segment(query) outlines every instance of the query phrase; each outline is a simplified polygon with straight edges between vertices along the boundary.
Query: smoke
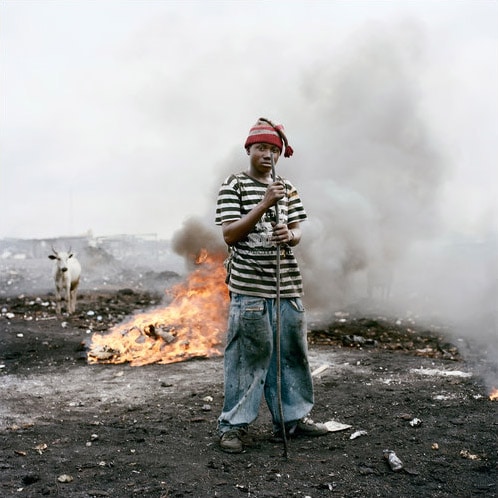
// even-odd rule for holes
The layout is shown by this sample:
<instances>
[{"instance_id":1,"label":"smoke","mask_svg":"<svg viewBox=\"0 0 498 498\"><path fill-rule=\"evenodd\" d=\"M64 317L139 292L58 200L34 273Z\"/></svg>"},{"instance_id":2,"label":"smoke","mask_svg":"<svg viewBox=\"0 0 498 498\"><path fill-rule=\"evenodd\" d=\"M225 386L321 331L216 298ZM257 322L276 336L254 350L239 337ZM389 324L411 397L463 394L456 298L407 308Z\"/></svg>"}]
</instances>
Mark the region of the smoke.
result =
<instances>
[{"instance_id":1,"label":"smoke","mask_svg":"<svg viewBox=\"0 0 498 498\"><path fill-rule=\"evenodd\" d=\"M200 218L192 217L184 221L183 226L174 233L172 240L172 249L179 255L183 257L187 267L191 270L201 254L203 250L207 250L209 254L222 255L226 254L226 248L218 230L213 227L213 223L209 224L207 221Z\"/></svg>"},{"instance_id":2,"label":"smoke","mask_svg":"<svg viewBox=\"0 0 498 498\"><path fill-rule=\"evenodd\" d=\"M372 29L318 63L302 77L298 94L293 90L293 100L272 119L282 119L295 154L291 160L281 159L276 167L298 187L310 220L303 224L304 239L296 249L305 283L305 302L309 309L323 313L354 307L360 313L370 309L373 299L380 311L399 314L409 312L423 320L438 319L456 324L456 332L469 337L468 323L475 325L471 333L496 342L497 327L496 248L497 240L486 233L480 241L461 240L448 233L441 218L442 193L451 174L452 166L429 123L423 100L419 75L424 65L424 36L416 26L404 25L396 29ZM222 242L219 227L214 232L202 227L205 221L213 225L214 209L212 217L203 221L186 223L182 230L190 233L177 236L179 250L193 253L198 249L202 236L211 245L215 239ZM381 300L376 288L380 285L389 286L389 299ZM232 157L219 177L219 183L234 164ZM256 109L257 117L267 113ZM368 289L369 276L374 288Z\"/></svg>"},{"instance_id":3,"label":"smoke","mask_svg":"<svg viewBox=\"0 0 498 498\"><path fill-rule=\"evenodd\" d=\"M408 29L401 33L370 33L308 74L303 81L304 108L309 110L306 128L300 132L311 147L295 177L310 216L310 227L307 236L314 242L304 249L303 260L309 303L312 307L339 306L356 297L351 296L354 277L365 277L370 272L391 274L413 243L434 236L440 229L438 210L439 195L446 177L447 165L433 140L423 117L420 90L417 85L422 50L420 38Z\"/></svg>"},{"instance_id":4,"label":"smoke","mask_svg":"<svg viewBox=\"0 0 498 498\"><path fill-rule=\"evenodd\" d=\"M292 176L299 189L310 218L309 223L303 224L304 238L300 247L307 307L328 314L345 307L363 313L371 311L373 302L378 312L403 317L409 314L422 323L445 323L460 341L459 347L479 348L480 354L496 365L498 337L498 241L491 217L478 236L471 238L449 232L441 217L443 192L452 174L452 165L435 132L431 129L424 104L419 76L424 63L424 39L417 27L404 25L400 30L371 31L307 75L303 81L303 103L299 109L306 109L292 125L303 141L296 149L300 162ZM303 129L298 124L302 120L307 124Z\"/></svg>"}]
</instances>

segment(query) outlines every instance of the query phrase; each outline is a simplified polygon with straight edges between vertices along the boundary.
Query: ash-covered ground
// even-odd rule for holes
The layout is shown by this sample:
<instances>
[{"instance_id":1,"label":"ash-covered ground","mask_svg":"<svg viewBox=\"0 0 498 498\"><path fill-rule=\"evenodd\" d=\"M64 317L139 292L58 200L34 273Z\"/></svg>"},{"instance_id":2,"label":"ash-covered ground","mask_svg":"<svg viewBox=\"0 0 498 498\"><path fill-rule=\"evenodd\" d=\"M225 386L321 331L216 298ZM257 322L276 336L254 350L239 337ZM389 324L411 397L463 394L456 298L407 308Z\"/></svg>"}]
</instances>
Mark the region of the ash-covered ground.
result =
<instances>
[{"instance_id":1,"label":"ash-covered ground","mask_svg":"<svg viewBox=\"0 0 498 498\"><path fill-rule=\"evenodd\" d=\"M85 271L75 315L56 317L49 262L46 256L23 259L8 255L1 260L0 315L0 496L7 497L59 496L70 497L325 497L496 497L497 467L496 431L498 402L489 400L490 380L496 373L496 363L485 347L455 334L447 324L420 322L417 317L406 315L389 316L379 312L375 299L360 313L352 309L332 310L326 319L309 316L310 361L314 374L316 404L311 417L318 421L333 421L350 426L320 438L289 440L289 458L284 458L282 445L270 442L270 420L265 405L250 432L245 453L229 456L218 449L215 424L223 402L222 357L143 367L86 363L85 344L94 331L103 332L133 314L156 306L164 300L164 289L183 278L176 267L142 268L93 252L94 260L82 258ZM385 449L393 450L403 463L403 469L394 472L384 458Z\"/></svg>"}]
</instances>

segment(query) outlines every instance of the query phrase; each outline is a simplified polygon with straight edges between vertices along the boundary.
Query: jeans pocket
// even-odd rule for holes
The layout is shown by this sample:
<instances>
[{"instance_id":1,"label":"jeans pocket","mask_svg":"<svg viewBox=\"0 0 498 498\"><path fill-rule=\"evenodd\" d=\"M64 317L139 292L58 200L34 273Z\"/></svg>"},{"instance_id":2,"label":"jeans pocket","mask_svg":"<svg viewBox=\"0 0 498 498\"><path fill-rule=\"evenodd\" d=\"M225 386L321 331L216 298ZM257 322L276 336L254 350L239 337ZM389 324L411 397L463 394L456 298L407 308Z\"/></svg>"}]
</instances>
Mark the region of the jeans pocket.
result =
<instances>
[{"instance_id":1,"label":"jeans pocket","mask_svg":"<svg viewBox=\"0 0 498 498\"><path fill-rule=\"evenodd\" d=\"M301 299L299 298L290 298L289 301L292 306L296 312L303 313L305 312L305 309Z\"/></svg>"},{"instance_id":2,"label":"jeans pocket","mask_svg":"<svg viewBox=\"0 0 498 498\"><path fill-rule=\"evenodd\" d=\"M266 309L266 304L264 299L254 298L246 298L243 304L242 309L242 318L245 320L259 320L265 315Z\"/></svg>"}]
</instances>

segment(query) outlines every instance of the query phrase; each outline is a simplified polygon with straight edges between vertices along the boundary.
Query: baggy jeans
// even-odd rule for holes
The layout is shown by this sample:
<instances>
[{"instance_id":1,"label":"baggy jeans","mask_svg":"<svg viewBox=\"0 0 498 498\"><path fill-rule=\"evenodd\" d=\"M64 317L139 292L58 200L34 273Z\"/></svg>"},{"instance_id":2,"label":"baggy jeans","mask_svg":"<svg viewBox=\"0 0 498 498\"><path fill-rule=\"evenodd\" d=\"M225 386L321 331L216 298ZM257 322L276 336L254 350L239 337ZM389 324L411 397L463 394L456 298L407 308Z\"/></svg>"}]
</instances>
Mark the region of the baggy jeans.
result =
<instances>
[{"instance_id":1,"label":"baggy jeans","mask_svg":"<svg viewBox=\"0 0 498 498\"><path fill-rule=\"evenodd\" d=\"M218 430L220 435L233 428L244 428L256 419L263 394L271 414L275 431L281 427L277 391L276 324L276 300L232 293L228 321L227 342L224 355L224 380L225 392L224 405L218 421ZM281 343L281 396L285 424L289 425L306 416L313 407L314 399L311 373L308 361L307 332L304 308L300 298L280 299L281 311L280 317Z\"/></svg>"}]
</instances>

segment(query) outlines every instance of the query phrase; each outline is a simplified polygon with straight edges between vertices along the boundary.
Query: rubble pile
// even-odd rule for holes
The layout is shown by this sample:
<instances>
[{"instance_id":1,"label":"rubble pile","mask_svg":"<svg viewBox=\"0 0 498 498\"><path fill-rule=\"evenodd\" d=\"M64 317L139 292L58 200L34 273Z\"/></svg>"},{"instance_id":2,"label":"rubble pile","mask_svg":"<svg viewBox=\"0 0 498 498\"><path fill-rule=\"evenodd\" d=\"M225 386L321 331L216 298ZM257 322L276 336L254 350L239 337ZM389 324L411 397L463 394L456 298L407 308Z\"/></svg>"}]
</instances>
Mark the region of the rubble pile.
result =
<instances>
[{"instance_id":1,"label":"rubble pile","mask_svg":"<svg viewBox=\"0 0 498 498\"><path fill-rule=\"evenodd\" d=\"M414 318L391 318L380 316L368 317L362 316L356 317L346 312L337 312L330 324L312 324L309 336L310 343L318 345L330 345L343 348L366 348L378 350L390 350L422 356L452 360L462 360L458 347L451 343L445 335L445 329L439 325L418 325Z\"/></svg>"}]
</instances>

